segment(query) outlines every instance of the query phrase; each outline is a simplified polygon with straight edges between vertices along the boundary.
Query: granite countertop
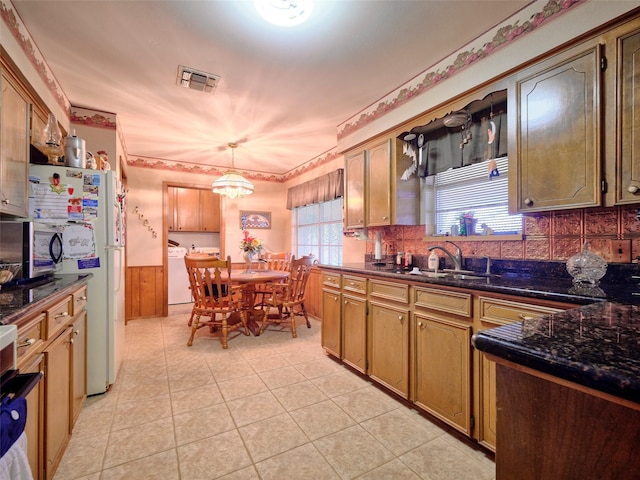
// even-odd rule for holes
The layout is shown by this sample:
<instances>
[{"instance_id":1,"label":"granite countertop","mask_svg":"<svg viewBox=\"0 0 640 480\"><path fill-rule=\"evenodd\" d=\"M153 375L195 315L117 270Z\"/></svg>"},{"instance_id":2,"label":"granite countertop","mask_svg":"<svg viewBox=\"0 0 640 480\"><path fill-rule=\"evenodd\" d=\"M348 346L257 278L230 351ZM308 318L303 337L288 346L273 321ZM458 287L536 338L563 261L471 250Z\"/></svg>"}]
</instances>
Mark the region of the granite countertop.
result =
<instances>
[{"instance_id":1,"label":"granite countertop","mask_svg":"<svg viewBox=\"0 0 640 480\"><path fill-rule=\"evenodd\" d=\"M551 274L543 277L534 275L523 269L523 273L507 271L486 277L471 279L457 279L453 277L438 278L429 276L423 272L419 275L411 274L407 271L399 270L389 265L377 266L370 262L347 263L341 266L320 265L321 268L336 270L342 273L349 273L371 275L389 279L399 279L419 283L450 286L554 301L584 305L607 300L620 303L640 305L640 287L637 280L633 281L604 283L597 286L583 285L574 285L569 275Z\"/></svg>"},{"instance_id":2,"label":"granite countertop","mask_svg":"<svg viewBox=\"0 0 640 480\"><path fill-rule=\"evenodd\" d=\"M67 289L71 290L81 283L86 283L92 274L65 274L55 275L34 283L15 286L0 290L0 325L10 324L29 311L38 308L38 305L45 303L51 295L62 292Z\"/></svg>"},{"instance_id":3,"label":"granite countertop","mask_svg":"<svg viewBox=\"0 0 640 480\"><path fill-rule=\"evenodd\" d=\"M601 302L579 308L482 331L475 334L471 340L478 350L532 369L640 404L640 305L624 305L608 302Z\"/></svg>"}]
</instances>

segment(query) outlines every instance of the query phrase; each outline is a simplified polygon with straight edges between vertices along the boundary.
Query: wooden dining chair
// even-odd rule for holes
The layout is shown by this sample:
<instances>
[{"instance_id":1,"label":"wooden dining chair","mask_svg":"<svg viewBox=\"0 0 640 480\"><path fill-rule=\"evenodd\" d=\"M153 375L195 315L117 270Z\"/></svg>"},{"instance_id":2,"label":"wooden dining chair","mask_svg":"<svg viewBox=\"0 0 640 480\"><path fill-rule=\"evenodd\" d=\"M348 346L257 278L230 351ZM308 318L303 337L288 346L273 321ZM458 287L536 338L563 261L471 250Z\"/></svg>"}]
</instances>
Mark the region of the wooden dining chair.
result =
<instances>
[{"instance_id":1,"label":"wooden dining chair","mask_svg":"<svg viewBox=\"0 0 640 480\"><path fill-rule=\"evenodd\" d=\"M228 334L237 329L243 329L245 335L249 335L245 311L241 307L241 287L232 285L231 278L232 266L230 255L224 260L214 257L188 254L184 258L194 302L192 314L191 334L187 344L191 347L197 330L205 326L209 326L211 332L220 331L220 338L223 350L228 348Z\"/></svg>"},{"instance_id":2,"label":"wooden dining chair","mask_svg":"<svg viewBox=\"0 0 640 480\"><path fill-rule=\"evenodd\" d=\"M297 337L295 316L304 316L308 328L312 327L304 304L306 288L313 263L313 257L307 256L297 259L292 255L289 271L290 275L286 282L279 284L268 284L264 286L269 289L265 294L261 307L265 311L260 333L262 334L270 323L281 327L290 326L292 337Z\"/></svg>"},{"instance_id":3,"label":"wooden dining chair","mask_svg":"<svg viewBox=\"0 0 640 480\"><path fill-rule=\"evenodd\" d=\"M281 252L275 253L271 252L262 257L261 262L261 269L265 270L288 271L290 267L292 254L285 252ZM265 301L265 296L270 294L274 283L268 283L266 284L258 284L255 288L255 307L262 307ZM283 282L275 282L279 284Z\"/></svg>"}]
</instances>

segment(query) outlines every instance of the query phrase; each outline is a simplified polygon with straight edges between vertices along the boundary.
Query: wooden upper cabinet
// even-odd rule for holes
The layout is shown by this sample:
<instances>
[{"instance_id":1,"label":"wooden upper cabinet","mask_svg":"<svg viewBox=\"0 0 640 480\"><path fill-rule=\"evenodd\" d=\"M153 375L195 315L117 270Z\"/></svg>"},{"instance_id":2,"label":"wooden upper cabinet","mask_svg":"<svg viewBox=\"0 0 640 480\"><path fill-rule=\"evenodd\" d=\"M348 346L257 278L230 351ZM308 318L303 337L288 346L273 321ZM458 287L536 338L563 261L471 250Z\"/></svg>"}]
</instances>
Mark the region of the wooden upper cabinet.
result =
<instances>
[{"instance_id":1,"label":"wooden upper cabinet","mask_svg":"<svg viewBox=\"0 0 640 480\"><path fill-rule=\"evenodd\" d=\"M179 187L168 187L168 230L173 231L196 232L219 232L221 221L219 196L208 190L195 188Z\"/></svg>"},{"instance_id":2,"label":"wooden upper cabinet","mask_svg":"<svg viewBox=\"0 0 640 480\"><path fill-rule=\"evenodd\" d=\"M615 197L614 204L640 203L640 99L638 93L640 86L640 21L636 20L633 24L634 29L630 32L623 34L615 39L616 53L610 56L618 62L615 69L617 89L611 89L611 93L617 91L618 98L613 100L617 106L617 123L619 130L616 135L617 150L612 155L615 160L615 171L611 176L615 181L614 193Z\"/></svg>"},{"instance_id":3,"label":"wooden upper cabinet","mask_svg":"<svg viewBox=\"0 0 640 480\"><path fill-rule=\"evenodd\" d=\"M385 140L371 147L368 151L367 167L368 193L368 205L367 209L368 215L367 226L383 226L391 224L391 173L390 150L390 141L386 138Z\"/></svg>"},{"instance_id":4,"label":"wooden upper cabinet","mask_svg":"<svg viewBox=\"0 0 640 480\"><path fill-rule=\"evenodd\" d=\"M221 227L220 214L220 195L214 193L210 190L200 190L200 212L201 216L200 220L201 226L201 231L210 232L219 232Z\"/></svg>"},{"instance_id":5,"label":"wooden upper cabinet","mask_svg":"<svg viewBox=\"0 0 640 480\"><path fill-rule=\"evenodd\" d=\"M345 213L345 228L361 228L365 226L365 150L346 156L345 161L346 170Z\"/></svg>"},{"instance_id":6,"label":"wooden upper cabinet","mask_svg":"<svg viewBox=\"0 0 640 480\"><path fill-rule=\"evenodd\" d=\"M0 214L4 214L22 217L27 217L28 205L27 188L29 156L29 135L30 103L21 93L18 87L5 73L4 68L0 82L2 105L0 116L0 175Z\"/></svg>"},{"instance_id":7,"label":"wooden upper cabinet","mask_svg":"<svg viewBox=\"0 0 640 480\"><path fill-rule=\"evenodd\" d=\"M601 204L601 106L601 59L600 46L594 41L589 45L581 45L536 64L514 75L508 94L508 109L515 121L510 124L510 165L510 210L516 212L531 212L597 206Z\"/></svg>"}]
</instances>

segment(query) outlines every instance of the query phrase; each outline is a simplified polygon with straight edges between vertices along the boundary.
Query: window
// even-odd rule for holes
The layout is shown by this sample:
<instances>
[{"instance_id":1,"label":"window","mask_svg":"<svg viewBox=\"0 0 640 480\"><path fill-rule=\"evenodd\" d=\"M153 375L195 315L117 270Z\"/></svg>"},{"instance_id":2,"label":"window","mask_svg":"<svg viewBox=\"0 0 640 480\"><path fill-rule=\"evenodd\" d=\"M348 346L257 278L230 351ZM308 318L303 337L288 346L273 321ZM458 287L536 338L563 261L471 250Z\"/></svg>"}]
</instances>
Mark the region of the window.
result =
<instances>
[{"instance_id":1,"label":"window","mask_svg":"<svg viewBox=\"0 0 640 480\"><path fill-rule=\"evenodd\" d=\"M444 234L451 231L451 226L459 224L459 216L467 212L472 212L477 220L477 233L481 232L480 226L484 223L496 233L522 233L522 215L510 215L508 211L508 163L507 158L496 159L499 175L490 179L486 161L455 169L451 169L425 178L422 184L425 218L425 224L430 225L435 225L435 232Z\"/></svg>"},{"instance_id":2,"label":"window","mask_svg":"<svg viewBox=\"0 0 640 480\"><path fill-rule=\"evenodd\" d=\"M295 237L293 242L295 255L298 258L306 255L313 254L319 263L330 265L342 265L342 234L343 230L342 215L342 197L329 201L298 207L292 209L292 218L293 230Z\"/></svg>"}]
</instances>

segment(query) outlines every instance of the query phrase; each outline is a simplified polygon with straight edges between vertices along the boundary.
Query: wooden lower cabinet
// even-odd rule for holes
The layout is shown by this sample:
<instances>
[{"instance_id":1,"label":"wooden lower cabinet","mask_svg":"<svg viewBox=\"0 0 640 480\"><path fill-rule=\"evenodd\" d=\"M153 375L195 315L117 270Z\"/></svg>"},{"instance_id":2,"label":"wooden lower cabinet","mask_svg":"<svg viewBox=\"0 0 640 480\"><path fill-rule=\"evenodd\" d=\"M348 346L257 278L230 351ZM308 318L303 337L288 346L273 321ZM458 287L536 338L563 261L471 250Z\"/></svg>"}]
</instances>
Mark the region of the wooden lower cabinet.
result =
<instances>
[{"instance_id":1,"label":"wooden lower cabinet","mask_svg":"<svg viewBox=\"0 0 640 480\"><path fill-rule=\"evenodd\" d=\"M394 306L370 300L369 335L369 367L368 371L371 378L384 385L402 397L408 398L409 394L409 321L410 315L408 307Z\"/></svg>"},{"instance_id":2,"label":"wooden lower cabinet","mask_svg":"<svg viewBox=\"0 0 640 480\"><path fill-rule=\"evenodd\" d=\"M87 369L86 364L87 342L87 311L82 311L78 315L72 325L72 358L71 363L72 367L71 384L71 401L70 430L72 430L86 399L87 385Z\"/></svg>"},{"instance_id":3,"label":"wooden lower cabinet","mask_svg":"<svg viewBox=\"0 0 640 480\"><path fill-rule=\"evenodd\" d=\"M495 452L496 442L497 417L496 400L496 365L482 353L476 351L477 398L478 402L477 406L476 437L479 443ZM490 297L481 295L476 298L477 308L478 331L520 321L526 318L534 318L562 311L573 306L556 304L552 306L528 303L511 299Z\"/></svg>"},{"instance_id":4,"label":"wooden lower cabinet","mask_svg":"<svg viewBox=\"0 0 640 480\"><path fill-rule=\"evenodd\" d=\"M414 401L419 406L467 435L471 435L471 356L470 341L472 330L470 323L466 325L430 317L423 314L416 314L414 318L415 330L413 359L414 363Z\"/></svg>"},{"instance_id":5,"label":"wooden lower cabinet","mask_svg":"<svg viewBox=\"0 0 640 480\"><path fill-rule=\"evenodd\" d=\"M43 478L44 471L43 460L43 450L44 440L43 436L44 392L44 386L41 380L29 393L26 397L27 403L27 421L25 427L25 431L28 440L26 453L34 479ZM29 357L26 362L17 365L21 374L44 372L44 355L38 354Z\"/></svg>"},{"instance_id":6,"label":"wooden lower cabinet","mask_svg":"<svg viewBox=\"0 0 640 480\"><path fill-rule=\"evenodd\" d=\"M72 430L86 398L86 366L87 286L83 285L75 290L52 295L42 309L18 319L15 323L18 328L17 368L21 374L43 372L43 378L27 395L28 414L25 429L27 436L27 456L34 480L49 480L53 478L70 439Z\"/></svg>"},{"instance_id":7,"label":"wooden lower cabinet","mask_svg":"<svg viewBox=\"0 0 640 480\"><path fill-rule=\"evenodd\" d=\"M45 394L45 457L46 479L52 478L63 455L71 435L70 429L71 415L71 363L72 355L71 340L73 333L72 327L67 327L48 345L44 352L46 367L44 380Z\"/></svg>"},{"instance_id":8,"label":"wooden lower cabinet","mask_svg":"<svg viewBox=\"0 0 640 480\"><path fill-rule=\"evenodd\" d=\"M336 357L341 358L342 351L341 346L341 292L334 290L322 289L322 314L321 337L321 343L326 352Z\"/></svg>"},{"instance_id":9,"label":"wooden lower cabinet","mask_svg":"<svg viewBox=\"0 0 640 480\"><path fill-rule=\"evenodd\" d=\"M366 341L367 304L366 297L362 297L353 295L343 294L342 299L342 317L343 339L342 359L346 363L362 373L366 373L367 368Z\"/></svg>"}]
</instances>

